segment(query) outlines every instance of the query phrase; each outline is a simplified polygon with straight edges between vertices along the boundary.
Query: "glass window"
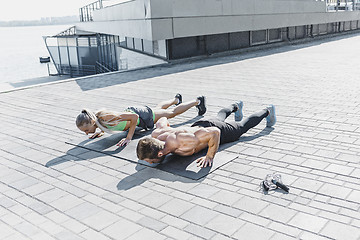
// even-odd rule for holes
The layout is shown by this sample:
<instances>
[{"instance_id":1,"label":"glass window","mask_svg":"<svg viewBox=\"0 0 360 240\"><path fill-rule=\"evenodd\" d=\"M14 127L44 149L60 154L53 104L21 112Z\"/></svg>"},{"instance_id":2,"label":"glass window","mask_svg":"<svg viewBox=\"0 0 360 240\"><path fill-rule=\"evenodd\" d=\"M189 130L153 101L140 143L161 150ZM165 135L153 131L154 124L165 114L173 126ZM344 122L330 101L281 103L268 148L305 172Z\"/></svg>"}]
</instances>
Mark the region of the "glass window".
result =
<instances>
[{"instance_id":1,"label":"glass window","mask_svg":"<svg viewBox=\"0 0 360 240\"><path fill-rule=\"evenodd\" d=\"M271 42L276 41L280 41L281 39L281 28L276 28L278 29L269 29L269 41Z\"/></svg>"},{"instance_id":2,"label":"glass window","mask_svg":"<svg viewBox=\"0 0 360 240\"><path fill-rule=\"evenodd\" d=\"M261 44L266 43L267 38L266 35L266 30L260 30L258 31L252 31L251 34L252 44Z\"/></svg>"},{"instance_id":3,"label":"glass window","mask_svg":"<svg viewBox=\"0 0 360 240\"><path fill-rule=\"evenodd\" d=\"M127 37L118 37L118 43L119 41L118 46L122 46L126 47L127 46L126 43L127 45L126 38Z\"/></svg>"},{"instance_id":4,"label":"glass window","mask_svg":"<svg viewBox=\"0 0 360 240\"><path fill-rule=\"evenodd\" d=\"M153 42L148 40L143 39L143 44L144 52L146 52L152 54L153 54L154 50L153 52Z\"/></svg>"},{"instance_id":5,"label":"glass window","mask_svg":"<svg viewBox=\"0 0 360 240\"><path fill-rule=\"evenodd\" d=\"M134 48L134 39L130 37L126 37L127 47L130 48Z\"/></svg>"},{"instance_id":6,"label":"glass window","mask_svg":"<svg viewBox=\"0 0 360 240\"><path fill-rule=\"evenodd\" d=\"M142 40L143 39L135 38L134 39L134 46L135 44L134 49L135 49L139 51L143 51Z\"/></svg>"},{"instance_id":7,"label":"glass window","mask_svg":"<svg viewBox=\"0 0 360 240\"><path fill-rule=\"evenodd\" d=\"M158 41L159 56L161 56L165 58L167 57L166 44L166 40L158 40L157 43Z\"/></svg>"}]
</instances>

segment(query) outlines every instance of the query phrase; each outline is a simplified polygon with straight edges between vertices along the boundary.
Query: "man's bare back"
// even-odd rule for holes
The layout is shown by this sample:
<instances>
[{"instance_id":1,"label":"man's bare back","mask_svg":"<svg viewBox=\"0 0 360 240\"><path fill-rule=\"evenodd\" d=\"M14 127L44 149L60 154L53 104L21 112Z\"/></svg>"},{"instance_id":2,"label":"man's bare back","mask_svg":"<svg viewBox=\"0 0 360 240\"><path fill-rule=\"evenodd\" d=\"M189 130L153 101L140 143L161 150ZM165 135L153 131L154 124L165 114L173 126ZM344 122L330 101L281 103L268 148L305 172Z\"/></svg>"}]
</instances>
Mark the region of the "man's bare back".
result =
<instances>
[{"instance_id":1,"label":"man's bare back","mask_svg":"<svg viewBox=\"0 0 360 240\"><path fill-rule=\"evenodd\" d=\"M153 130L152 137L157 139L165 143L164 154L173 153L182 156L189 156L200 151L205 148L209 146L208 152L206 156L196 160L202 164L203 161L210 165L218 149L220 140L220 130L215 127L188 127L174 128L170 127L166 118L165 118L158 121L156 130Z\"/></svg>"}]
</instances>

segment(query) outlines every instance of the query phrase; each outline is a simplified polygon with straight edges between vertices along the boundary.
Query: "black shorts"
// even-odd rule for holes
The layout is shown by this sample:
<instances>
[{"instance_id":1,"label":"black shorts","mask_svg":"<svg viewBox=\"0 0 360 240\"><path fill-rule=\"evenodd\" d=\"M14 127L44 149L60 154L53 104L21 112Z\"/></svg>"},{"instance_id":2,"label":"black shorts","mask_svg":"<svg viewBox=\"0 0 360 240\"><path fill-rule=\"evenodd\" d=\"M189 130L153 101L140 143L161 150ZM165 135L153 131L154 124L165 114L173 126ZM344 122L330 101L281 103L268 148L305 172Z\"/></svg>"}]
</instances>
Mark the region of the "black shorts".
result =
<instances>
[{"instance_id":1,"label":"black shorts","mask_svg":"<svg viewBox=\"0 0 360 240\"><path fill-rule=\"evenodd\" d=\"M142 106L138 107L129 107L124 111L128 111L136 113L139 117L139 123L140 124L136 125L146 130L148 129L152 129L154 126L154 114L151 108L147 106Z\"/></svg>"},{"instance_id":2,"label":"black shorts","mask_svg":"<svg viewBox=\"0 0 360 240\"><path fill-rule=\"evenodd\" d=\"M220 144L237 141L239 139L243 132L239 129L239 126L237 126L236 122L229 122L231 123L221 121L217 119L210 119L208 120L203 120L197 121L190 127L199 126L207 128L205 127L216 127L221 130L219 131L221 132L220 137Z\"/></svg>"}]
</instances>

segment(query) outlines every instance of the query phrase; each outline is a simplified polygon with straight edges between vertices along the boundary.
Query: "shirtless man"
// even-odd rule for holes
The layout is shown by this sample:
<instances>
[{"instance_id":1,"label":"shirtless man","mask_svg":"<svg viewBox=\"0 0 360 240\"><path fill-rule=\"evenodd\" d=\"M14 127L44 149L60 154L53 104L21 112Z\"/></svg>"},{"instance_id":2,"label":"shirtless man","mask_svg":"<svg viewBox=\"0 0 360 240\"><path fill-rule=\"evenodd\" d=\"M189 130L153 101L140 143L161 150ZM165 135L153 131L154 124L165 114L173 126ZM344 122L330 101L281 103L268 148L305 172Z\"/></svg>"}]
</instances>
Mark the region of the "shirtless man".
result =
<instances>
[{"instance_id":1,"label":"shirtless man","mask_svg":"<svg viewBox=\"0 0 360 240\"><path fill-rule=\"evenodd\" d=\"M244 103L240 101L220 110L215 118L207 120L201 120L196 122L190 127L171 128L166 118L161 118L156 124L156 130L153 131L151 137L147 137L140 140L137 146L137 154L138 158L152 164L161 162L167 154L171 153L183 156L190 156L208 147L207 155L197 159L198 166L203 168L211 165L220 144L236 141L243 134L260 123L265 117L267 122L267 127L271 127L276 123L275 109L274 104L248 117L243 119L242 108ZM225 122L225 120L234 111L236 121Z\"/></svg>"}]
</instances>

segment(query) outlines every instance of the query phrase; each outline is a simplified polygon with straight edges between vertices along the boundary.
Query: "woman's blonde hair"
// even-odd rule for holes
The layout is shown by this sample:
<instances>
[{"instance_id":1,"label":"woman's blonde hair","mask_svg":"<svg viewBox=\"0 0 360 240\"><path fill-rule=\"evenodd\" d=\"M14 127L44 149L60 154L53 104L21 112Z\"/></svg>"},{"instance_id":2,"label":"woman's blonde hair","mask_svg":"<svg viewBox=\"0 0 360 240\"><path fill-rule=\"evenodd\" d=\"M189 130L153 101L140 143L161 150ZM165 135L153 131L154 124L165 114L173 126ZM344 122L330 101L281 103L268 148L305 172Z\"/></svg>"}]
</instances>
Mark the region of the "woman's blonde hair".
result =
<instances>
[{"instance_id":1,"label":"woman's blonde hair","mask_svg":"<svg viewBox=\"0 0 360 240\"><path fill-rule=\"evenodd\" d=\"M94 121L98 128L99 128L103 131L109 133L113 133L115 132L110 130L105 126L108 125L117 125L121 120L113 118L106 120L104 120L106 116L117 116L120 114L114 112L105 110L101 110L95 113L94 113L88 109L83 109L76 119L76 124L78 128L82 126L87 124L91 124L92 120Z\"/></svg>"}]
</instances>

